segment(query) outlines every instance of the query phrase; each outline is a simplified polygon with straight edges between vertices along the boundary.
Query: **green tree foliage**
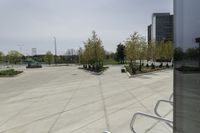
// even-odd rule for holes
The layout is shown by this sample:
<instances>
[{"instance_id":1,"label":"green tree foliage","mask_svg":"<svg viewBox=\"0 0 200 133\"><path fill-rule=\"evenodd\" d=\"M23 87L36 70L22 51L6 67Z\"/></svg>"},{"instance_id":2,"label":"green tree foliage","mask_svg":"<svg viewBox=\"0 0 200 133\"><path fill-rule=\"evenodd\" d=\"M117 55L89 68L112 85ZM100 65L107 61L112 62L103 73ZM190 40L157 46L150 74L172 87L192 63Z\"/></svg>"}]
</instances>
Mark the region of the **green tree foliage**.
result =
<instances>
[{"instance_id":1,"label":"green tree foliage","mask_svg":"<svg viewBox=\"0 0 200 133\"><path fill-rule=\"evenodd\" d=\"M151 60L154 61L155 61L157 56L156 51L156 44L153 40L152 42L148 44L147 49L147 61Z\"/></svg>"},{"instance_id":2,"label":"green tree foliage","mask_svg":"<svg viewBox=\"0 0 200 133\"><path fill-rule=\"evenodd\" d=\"M186 54L186 58L192 60L198 60L199 58L199 48L188 48L185 53Z\"/></svg>"},{"instance_id":3,"label":"green tree foliage","mask_svg":"<svg viewBox=\"0 0 200 133\"><path fill-rule=\"evenodd\" d=\"M120 44L117 45L116 56L117 54L116 58L117 56L117 61L121 63L122 64L124 64L125 58L125 46L124 45L120 43Z\"/></svg>"},{"instance_id":4,"label":"green tree foliage","mask_svg":"<svg viewBox=\"0 0 200 133\"><path fill-rule=\"evenodd\" d=\"M145 59L146 59L147 53L147 47L145 39L142 37L136 32L128 38L125 42L125 51L126 59L130 61L130 65L132 68L133 70L134 64L133 66L133 61L140 60L140 64L139 69L141 72L141 65L142 67L141 61Z\"/></svg>"},{"instance_id":5,"label":"green tree foliage","mask_svg":"<svg viewBox=\"0 0 200 133\"><path fill-rule=\"evenodd\" d=\"M157 59L158 61L159 59L162 63L166 58L166 52L165 41L161 41L157 43L156 46L156 51L157 57L156 55Z\"/></svg>"},{"instance_id":6,"label":"green tree foliage","mask_svg":"<svg viewBox=\"0 0 200 133\"><path fill-rule=\"evenodd\" d=\"M165 59L170 60L173 58L174 50L173 43L170 41L169 41L164 44L165 48Z\"/></svg>"},{"instance_id":7,"label":"green tree foliage","mask_svg":"<svg viewBox=\"0 0 200 133\"><path fill-rule=\"evenodd\" d=\"M44 58L46 59L44 59L47 64L49 64L49 65L53 63L54 59L54 55L49 51L48 51L45 56Z\"/></svg>"},{"instance_id":8,"label":"green tree foliage","mask_svg":"<svg viewBox=\"0 0 200 133\"><path fill-rule=\"evenodd\" d=\"M139 42L137 46L137 55L140 62L139 69L140 72L142 68L142 60L145 60L147 57L147 45L145 39L142 37L140 37L139 40Z\"/></svg>"},{"instance_id":9,"label":"green tree foliage","mask_svg":"<svg viewBox=\"0 0 200 133\"><path fill-rule=\"evenodd\" d=\"M156 45L157 59L161 60L161 61L165 60L169 60L173 58L173 51L174 53L173 44L171 41L164 42L166 41L162 41L160 42Z\"/></svg>"},{"instance_id":10,"label":"green tree foliage","mask_svg":"<svg viewBox=\"0 0 200 133\"><path fill-rule=\"evenodd\" d=\"M22 61L23 54L22 54L19 52L15 50L10 50L12 51L9 51L7 56L8 56L9 63L14 64L16 64Z\"/></svg>"},{"instance_id":11,"label":"green tree foliage","mask_svg":"<svg viewBox=\"0 0 200 133\"><path fill-rule=\"evenodd\" d=\"M2 63L4 59L4 53L0 51L0 63Z\"/></svg>"},{"instance_id":12,"label":"green tree foliage","mask_svg":"<svg viewBox=\"0 0 200 133\"><path fill-rule=\"evenodd\" d=\"M184 57L184 53L182 48L178 47L174 49L174 60L177 61L182 60Z\"/></svg>"},{"instance_id":13,"label":"green tree foliage","mask_svg":"<svg viewBox=\"0 0 200 133\"><path fill-rule=\"evenodd\" d=\"M86 66L85 67L89 66L89 67L93 66L91 67L96 71L100 70L98 69L103 66L103 61L105 53L104 48L102 44L102 42L100 38L99 39L95 31L93 31L92 34L91 38L87 38L89 39L85 42L84 41L85 48L83 54L83 61Z\"/></svg>"},{"instance_id":14,"label":"green tree foliage","mask_svg":"<svg viewBox=\"0 0 200 133\"><path fill-rule=\"evenodd\" d=\"M157 60L161 61L161 64L160 67L162 67L163 63L162 63L164 61L168 61L172 59L173 57L173 51L174 53L173 47L173 43L170 41L163 41L165 40L158 42L155 44L155 51L151 52L156 54L154 54L155 56L155 60ZM168 62L167 65L168 67Z\"/></svg>"},{"instance_id":15,"label":"green tree foliage","mask_svg":"<svg viewBox=\"0 0 200 133\"><path fill-rule=\"evenodd\" d=\"M137 53L136 55L137 51L137 46L139 42L139 34L136 32L128 38L125 42L125 51L126 59L130 61L131 63L137 59Z\"/></svg>"}]
</instances>

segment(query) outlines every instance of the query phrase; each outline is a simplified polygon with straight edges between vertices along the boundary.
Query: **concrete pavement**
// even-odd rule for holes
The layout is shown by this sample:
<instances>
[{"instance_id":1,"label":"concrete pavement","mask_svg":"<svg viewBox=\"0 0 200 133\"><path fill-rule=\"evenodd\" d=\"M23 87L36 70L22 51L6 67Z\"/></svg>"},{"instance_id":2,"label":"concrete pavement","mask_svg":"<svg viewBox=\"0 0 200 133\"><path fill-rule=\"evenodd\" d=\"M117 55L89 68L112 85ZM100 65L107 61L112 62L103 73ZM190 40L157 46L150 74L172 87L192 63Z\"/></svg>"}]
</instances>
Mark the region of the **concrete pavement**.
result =
<instances>
[{"instance_id":1,"label":"concrete pavement","mask_svg":"<svg viewBox=\"0 0 200 133\"><path fill-rule=\"evenodd\" d=\"M50 67L46 68L25 70L24 74L13 78L0 78L0 133L101 133L107 129L113 133L130 133L129 124L132 116L135 112L140 111L153 114L153 109L158 99L168 99L172 91L172 70L168 70L137 76L134 78L130 78L124 73L120 73L120 66L112 66L100 76L94 75L79 69L75 66L65 66L61 67ZM172 132L170 128L163 123L154 124L156 121L141 117L138 120L135 126L140 133L142 131L155 133L157 132L168 133ZM172 118L171 106L165 105L161 105L159 111L164 114L170 114L166 117ZM155 124L154 128L150 127Z\"/></svg>"}]
</instances>

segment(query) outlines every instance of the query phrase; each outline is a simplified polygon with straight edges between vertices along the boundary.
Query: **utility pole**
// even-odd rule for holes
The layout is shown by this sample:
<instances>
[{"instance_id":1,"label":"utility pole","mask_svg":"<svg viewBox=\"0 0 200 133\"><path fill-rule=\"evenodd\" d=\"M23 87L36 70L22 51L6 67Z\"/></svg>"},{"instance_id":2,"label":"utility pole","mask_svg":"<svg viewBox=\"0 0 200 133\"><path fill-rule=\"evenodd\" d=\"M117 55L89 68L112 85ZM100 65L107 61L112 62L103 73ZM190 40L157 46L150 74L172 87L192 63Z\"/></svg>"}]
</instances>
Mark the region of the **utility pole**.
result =
<instances>
[{"instance_id":1,"label":"utility pole","mask_svg":"<svg viewBox=\"0 0 200 133\"><path fill-rule=\"evenodd\" d=\"M78 56L78 60L79 66L81 63L81 59L80 58L82 51L81 47L79 45Z\"/></svg>"},{"instance_id":2,"label":"utility pole","mask_svg":"<svg viewBox=\"0 0 200 133\"><path fill-rule=\"evenodd\" d=\"M57 50L56 37L52 37L54 38L54 46L55 50L54 63L57 64L57 59L56 61L57 54Z\"/></svg>"}]
</instances>

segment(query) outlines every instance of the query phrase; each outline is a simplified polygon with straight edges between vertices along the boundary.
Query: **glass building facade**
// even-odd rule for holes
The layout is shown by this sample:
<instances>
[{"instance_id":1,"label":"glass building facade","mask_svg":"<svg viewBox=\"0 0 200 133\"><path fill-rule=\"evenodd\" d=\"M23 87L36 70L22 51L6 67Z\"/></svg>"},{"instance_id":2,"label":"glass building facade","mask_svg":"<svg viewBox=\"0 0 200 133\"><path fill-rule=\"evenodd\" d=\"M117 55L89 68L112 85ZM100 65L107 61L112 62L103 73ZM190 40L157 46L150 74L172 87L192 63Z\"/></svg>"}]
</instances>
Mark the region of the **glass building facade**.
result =
<instances>
[{"instance_id":1,"label":"glass building facade","mask_svg":"<svg viewBox=\"0 0 200 133\"><path fill-rule=\"evenodd\" d=\"M200 50L199 46L200 40L200 17L199 12L200 0L174 0L174 4L175 8L174 13L174 40L175 44L174 63L175 68L174 69L174 133L200 133Z\"/></svg>"}]
</instances>

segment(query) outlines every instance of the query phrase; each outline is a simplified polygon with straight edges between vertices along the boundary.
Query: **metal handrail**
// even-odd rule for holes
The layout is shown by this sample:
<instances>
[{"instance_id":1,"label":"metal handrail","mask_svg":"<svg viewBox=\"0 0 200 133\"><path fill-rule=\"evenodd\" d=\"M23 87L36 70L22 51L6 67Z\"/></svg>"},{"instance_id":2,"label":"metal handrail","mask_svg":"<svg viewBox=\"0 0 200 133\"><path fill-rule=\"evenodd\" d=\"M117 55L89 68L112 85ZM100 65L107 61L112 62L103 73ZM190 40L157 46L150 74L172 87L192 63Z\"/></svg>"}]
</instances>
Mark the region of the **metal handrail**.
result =
<instances>
[{"instance_id":1,"label":"metal handrail","mask_svg":"<svg viewBox=\"0 0 200 133\"><path fill-rule=\"evenodd\" d=\"M158 106L159 106L161 102L170 103L172 106L173 104L173 102L172 101L164 100L159 100L156 104L155 109L154 107L154 112L157 116L161 117L162 116L158 113L157 109L158 111Z\"/></svg>"},{"instance_id":2,"label":"metal handrail","mask_svg":"<svg viewBox=\"0 0 200 133\"><path fill-rule=\"evenodd\" d=\"M159 106L161 102L170 103L170 105L173 105L173 102L172 101L164 100L159 100L156 104L155 109L154 107L154 112L158 117L162 117L158 112L158 106ZM167 123L166 123L169 127L173 128L173 126L171 124Z\"/></svg>"},{"instance_id":3,"label":"metal handrail","mask_svg":"<svg viewBox=\"0 0 200 133\"><path fill-rule=\"evenodd\" d=\"M135 129L134 129L133 125L135 121L137 116L139 115L144 116L157 120L162 121L169 124L173 124L173 121L163 118L155 116L140 112L138 112L134 114L131 121L130 126L131 131L134 133L136 133Z\"/></svg>"}]
</instances>

